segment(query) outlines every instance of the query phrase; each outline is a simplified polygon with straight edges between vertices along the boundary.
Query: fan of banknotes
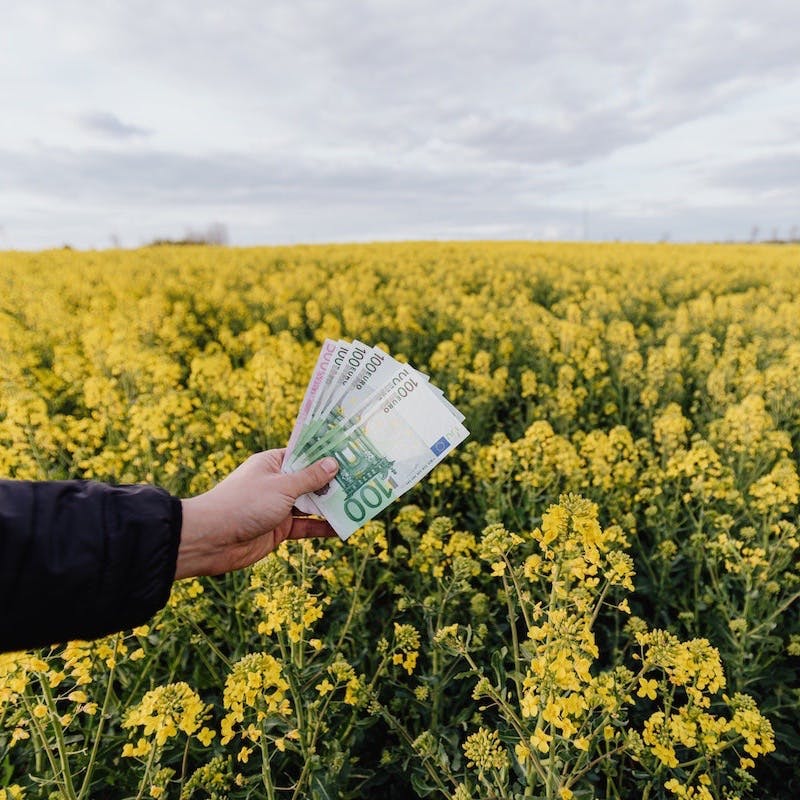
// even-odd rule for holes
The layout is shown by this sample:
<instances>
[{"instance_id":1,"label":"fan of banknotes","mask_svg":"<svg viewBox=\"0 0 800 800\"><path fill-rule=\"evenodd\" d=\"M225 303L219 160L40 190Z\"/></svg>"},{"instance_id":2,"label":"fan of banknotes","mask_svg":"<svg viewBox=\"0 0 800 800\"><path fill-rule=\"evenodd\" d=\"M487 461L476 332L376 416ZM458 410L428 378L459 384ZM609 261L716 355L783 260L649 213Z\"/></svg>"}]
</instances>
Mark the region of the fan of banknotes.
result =
<instances>
[{"instance_id":1,"label":"fan of banknotes","mask_svg":"<svg viewBox=\"0 0 800 800\"><path fill-rule=\"evenodd\" d=\"M325 339L288 443L282 468L283 472L295 472L326 456L335 457L339 465L338 475L322 490L299 497L295 506L304 513L324 516L343 540L417 483L469 435L463 424L464 417L424 373L396 360L381 349L356 340L352 342Z\"/></svg>"}]
</instances>

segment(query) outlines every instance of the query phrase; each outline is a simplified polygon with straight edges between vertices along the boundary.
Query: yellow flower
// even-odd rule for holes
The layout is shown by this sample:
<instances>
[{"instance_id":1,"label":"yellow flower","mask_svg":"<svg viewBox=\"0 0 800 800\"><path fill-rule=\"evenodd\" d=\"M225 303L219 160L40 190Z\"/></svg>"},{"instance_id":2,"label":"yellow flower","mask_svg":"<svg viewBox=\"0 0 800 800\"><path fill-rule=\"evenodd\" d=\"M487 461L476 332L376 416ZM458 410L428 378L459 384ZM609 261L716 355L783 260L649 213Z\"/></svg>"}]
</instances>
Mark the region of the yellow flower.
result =
<instances>
[{"instance_id":1,"label":"yellow flower","mask_svg":"<svg viewBox=\"0 0 800 800\"><path fill-rule=\"evenodd\" d=\"M538 726L530 738L531 747L538 750L543 753L548 753L552 736L548 734L540 728Z\"/></svg>"},{"instance_id":2,"label":"yellow flower","mask_svg":"<svg viewBox=\"0 0 800 800\"><path fill-rule=\"evenodd\" d=\"M394 648L399 652L395 652L392 657L392 663L403 666L410 676L416 666L420 644L420 639L418 631L412 626L406 624L394 623Z\"/></svg>"},{"instance_id":3,"label":"yellow flower","mask_svg":"<svg viewBox=\"0 0 800 800\"><path fill-rule=\"evenodd\" d=\"M203 727L197 735L198 740L205 746L209 746L211 742L216 735L216 732L212 730L207 727Z\"/></svg>"},{"instance_id":4,"label":"yellow flower","mask_svg":"<svg viewBox=\"0 0 800 800\"><path fill-rule=\"evenodd\" d=\"M519 762L523 764L531 758L531 751L525 744L521 742L517 742L515 745L515 754Z\"/></svg>"},{"instance_id":5,"label":"yellow flower","mask_svg":"<svg viewBox=\"0 0 800 800\"><path fill-rule=\"evenodd\" d=\"M57 688L62 682L66 676L63 671L48 671L48 678L49 684L51 688Z\"/></svg>"},{"instance_id":6,"label":"yellow flower","mask_svg":"<svg viewBox=\"0 0 800 800\"><path fill-rule=\"evenodd\" d=\"M31 738L30 737L30 733L22 727L19 726L14 728L12 732L11 741L12 748L17 742Z\"/></svg>"},{"instance_id":7,"label":"yellow flower","mask_svg":"<svg viewBox=\"0 0 800 800\"><path fill-rule=\"evenodd\" d=\"M138 741L136 745L127 742L123 747L122 755L125 757L142 757L150 752L150 742L142 736Z\"/></svg>"},{"instance_id":8,"label":"yellow flower","mask_svg":"<svg viewBox=\"0 0 800 800\"><path fill-rule=\"evenodd\" d=\"M123 727L143 727L144 737L153 736L156 744L160 746L165 744L168 739L177 736L179 730L191 736L200 726L202 717L206 709L196 692L183 682L160 686L146 693L141 702L128 710L122 723Z\"/></svg>"},{"instance_id":9,"label":"yellow flower","mask_svg":"<svg viewBox=\"0 0 800 800\"><path fill-rule=\"evenodd\" d=\"M289 685L283 676L280 663L272 656L266 653L253 653L244 657L234 664L231 672L227 677L223 694L223 704L228 711L221 721L221 744L227 744L235 734L234 726L244 724L246 715L254 715L259 719L266 714L287 717L291 714L291 704L286 695Z\"/></svg>"},{"instance_id":10,"label":"yellow flower","mask_svg":"<svg viewBox=\"0 0 800 800\"><path fill-rule=\"evenodd\" d=\"M656 691L658 687L658 681L651 679L639 678L639 688L637 692L637 696L644 698L646 697L652 700L656 700Z\"/></svg>"}]
</instances>

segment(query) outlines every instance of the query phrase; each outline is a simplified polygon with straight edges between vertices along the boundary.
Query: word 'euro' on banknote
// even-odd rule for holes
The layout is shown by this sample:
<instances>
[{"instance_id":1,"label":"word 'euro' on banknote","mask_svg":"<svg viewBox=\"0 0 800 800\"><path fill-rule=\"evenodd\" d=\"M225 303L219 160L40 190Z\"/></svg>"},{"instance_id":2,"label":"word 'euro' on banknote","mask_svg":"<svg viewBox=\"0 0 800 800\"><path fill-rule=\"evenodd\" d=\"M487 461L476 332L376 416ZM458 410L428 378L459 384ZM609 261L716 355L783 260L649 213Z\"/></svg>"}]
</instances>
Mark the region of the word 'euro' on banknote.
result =
<instances>
[{"instance_id":1,"label":"word 'euro' on banknote","mask_svg":"<svg viewBox=\"0 0 800 800\"><path fill-rule=\"evenodd\" d=\"M295 472L326 456L334 457L340 466L337 475L323 490L301 496L295 504L302 513L324 516L343 540L415 485L470 434L463 424L464 416L425 375L409 364L399 362L382 350L362 342L326 339L323 343L287 446L282 468L284 472Z\"/></svg>"}]
</instances>

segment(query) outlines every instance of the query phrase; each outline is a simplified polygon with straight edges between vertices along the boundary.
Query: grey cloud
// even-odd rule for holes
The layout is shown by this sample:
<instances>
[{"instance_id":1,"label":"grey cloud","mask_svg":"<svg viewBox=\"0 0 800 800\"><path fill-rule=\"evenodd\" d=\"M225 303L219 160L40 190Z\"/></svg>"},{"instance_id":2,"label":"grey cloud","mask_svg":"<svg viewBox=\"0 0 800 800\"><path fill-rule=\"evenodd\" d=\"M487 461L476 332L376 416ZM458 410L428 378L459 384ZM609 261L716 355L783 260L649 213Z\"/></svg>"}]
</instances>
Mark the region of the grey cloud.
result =
<instances>
[{"instance_id":1,"label":"grey cloud","mask_svg":"<svg viewBox=\"0 0 800 800\"><path fill-rule=\"evenodd\" d=\"M405 203L425 197L428 202L454 206L465 203L465 198L505 192L513 197L531 190L530 177L513 171L482 169L446 164L432 168L337 156L314 157L283 153L260 156L229 153L194 155L152 150L121 151L98 149L81 151L56 148L40 148L31 152L0 152L0 166L7 188L64 198L82 198L90 201L203 203L211 201L241 205L249 203L302 202L322 198L329 202L372 201Z\"/></svg>"},{"instance_id":2,"label":"grey cloud","mask_svg":"<svg viewBox=\"0 0 800 800\"><path fill-rule=\"evenodd\" d=\"M718 185L748 192L767 193L785 192L794 199L797 205L797 214L800 219L800 153L793 152L767 155L734 163L718 169L712 175L712 180Z\"/></svg>"},{"instance_id":3,"label":"grey cloud","mask_svg":"<svg viewBox=\"0 0 800 800\"><path fill-rule=\"evenodd\" d=\"M91 132L100 134L115 139L125 139L150 136L153 132L145 128L124 122L113 113L98 111L94 112L88 112L80 115L79 122L83 128Z\"/></svg>"},{"instance_id":4,"label":"grey cloud","mask_svg":"<svg viewBox=\"0 0 800 800\"><path fill-rule=\"evenodd\" d=\"M760 3L756 5L749 3L731 3L729 8L720 8L721 13L697 17L692 25L687 27L682 42L672 36L670 46L678 55L669 69L664 71L662 82L665 88L691 94L705 93L709 88L724 94L762 86L765 81L800 73L800 53L797 48L796 30L800 22L800 11L797 6L775 3Z\"/></svg>"},{"instance_id":5,"label":"grey cloud","mask_svg":"<svg viewBox=\"0 0 800 800\"><path fill-rule=\"evenodd\" d=\"M4 175L6 190L37 197L49 220L80 208L100 229L120 231L127 242L132 224L150 225L138 240L171 235L189 226L212 220L225 220L236 243L354 240L389 238L575 238L656 240L668 236L674 240L745 239L753 225L789 227L797 222L797 204L789 195L800 182L800 156L758 159L705 177L708 181L756 193L783 187L783 195L767 208L750 203L684 208L678 203L635 203L626 211L591 199L591 189L583 208L550 200L566 187L576 190L562 169L541 176L525 170L447 161L429 168L356 159L299 157L285 152L259 156L228 153L197 155L151 150L75 150L40 148L32 153L0 151L0 173ZM7 239L12 242L20 225L6 218ZM87 223L72 223L76 230L87 229Z\"/></svg>"},{"instance_id":6,"label":"grey cloud","mask_svg":"<svg viewBox=\"0 0 800 800\"><path fill-rule=\"evenodd\" d=\"M644 138L646 132L643 126L633 124L618 112L591 111L576 115L559 123L547 123L516 118L493 118L489 115L484 116L472 115L461 124L456 124L449 129L449 137L476 150L479 156L495 160L527 163L531 164L557 162L573 165L610 154L620 147Z\"/></svg>"},{"instance_id":7,"label":"grey cloud","mask_svg":"<svg viewBox=\"0 0 800 800\"><path fill-rule=\"evenodd\" d=\"M485 235L523 237L542 236L543 226L563 223L564 210L551 207L519 171L491 172L449 168L430 170L392 165L287 157L285 153L263 158L226 153L198 156L160 151L78 151L41 148L34 153L0 152L0 166L8 191L36 197L51 219L80 208L98 224L122 233L143 216L163 220L184 219L180 226L212 219L225 220L236 242L354 240L389 238L434 238ZM113 213L113 221L100 222Z\"/></svg>"}]
</instances>

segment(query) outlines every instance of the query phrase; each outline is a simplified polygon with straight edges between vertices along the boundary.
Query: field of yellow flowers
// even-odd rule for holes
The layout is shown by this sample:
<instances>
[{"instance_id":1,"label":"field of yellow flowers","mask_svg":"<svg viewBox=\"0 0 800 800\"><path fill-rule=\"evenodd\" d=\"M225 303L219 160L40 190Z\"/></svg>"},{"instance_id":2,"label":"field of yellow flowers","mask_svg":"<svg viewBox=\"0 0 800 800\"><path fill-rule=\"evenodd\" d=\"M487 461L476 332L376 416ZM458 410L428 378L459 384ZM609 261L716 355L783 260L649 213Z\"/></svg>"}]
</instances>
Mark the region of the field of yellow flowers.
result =
<instances>
[{"instance_id":1,"label":"field of yellow flowers","mask_svg":"<svg viewBox=\"0 0 800 800\"><path fill-rule=\"evenodd\" d=\"M27 798L315 798L539 798L548 800L796 797L800 791L800 478L800 248L771 246L671 246L508 243L411 243L287 248L150 247L135 251L0 253L0 476L155 483L182 497L206 490L253 451L285 445L319 346L324 337L358 338L378 344L427 372L465 414L472 437L421 485L350 539L290 543L248 571L176 584L168 605L149 625L104 639L0 657L0 800Z\"/></svg>"}]
</instances>

